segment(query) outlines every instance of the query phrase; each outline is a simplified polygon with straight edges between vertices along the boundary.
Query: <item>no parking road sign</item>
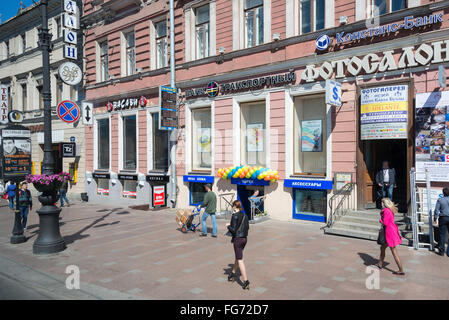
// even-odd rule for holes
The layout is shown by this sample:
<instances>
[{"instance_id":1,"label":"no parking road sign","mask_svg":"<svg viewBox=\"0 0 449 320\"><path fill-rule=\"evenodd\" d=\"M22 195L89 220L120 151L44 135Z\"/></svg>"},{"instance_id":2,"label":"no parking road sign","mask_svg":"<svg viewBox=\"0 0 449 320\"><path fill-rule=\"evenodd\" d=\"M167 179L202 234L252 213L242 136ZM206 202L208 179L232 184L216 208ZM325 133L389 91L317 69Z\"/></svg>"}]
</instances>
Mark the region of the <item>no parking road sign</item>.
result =
<instances>
[{"instance_id":1,"label":"no parking road sign","mask_svg":"<svg viewBox=\"0 0 449 320\"><path fill-rule=\"evenodd\" d=\"M76 103L73 102L68 100L67 100L60 102L57 108L57 113L59 118L63 121L67 123L71 123L75 122L79 119L80 115L80 110Z\"/></svg>"}]
</instances>

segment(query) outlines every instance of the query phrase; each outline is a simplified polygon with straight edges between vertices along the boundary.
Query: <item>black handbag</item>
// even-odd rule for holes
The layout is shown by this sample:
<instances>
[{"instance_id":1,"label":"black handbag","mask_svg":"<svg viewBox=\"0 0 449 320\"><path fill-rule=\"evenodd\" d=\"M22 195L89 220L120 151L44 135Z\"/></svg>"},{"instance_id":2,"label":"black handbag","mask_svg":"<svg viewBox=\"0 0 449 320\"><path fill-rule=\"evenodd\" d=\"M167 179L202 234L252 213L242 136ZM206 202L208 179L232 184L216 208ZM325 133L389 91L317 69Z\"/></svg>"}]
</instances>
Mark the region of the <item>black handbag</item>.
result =
<instances>
[{"instance_id":1,"label":"black handbag","mask_svg":"<svg viewBox=\"0 0 449 320\"><path fill-rule=\"evenodd\" d=\"M225 236L228 236L233 237L233 234L228 230L225 234ZM242 218L242 219L239 226L236 230L236 232L239 230L243 223L243 219L245 218Z\"/></svg>"},{"instance_id":2,"label":"black handbag","mask_svg":"<svg viewBox=\"0 0 449 320\"><path fill-rule=\"evenodd\" d=\"M379 231L378 235L377 244L382 245L386 244L385 230L385 226L384 227L383 225Z\"/></svg>"}]
</instances>

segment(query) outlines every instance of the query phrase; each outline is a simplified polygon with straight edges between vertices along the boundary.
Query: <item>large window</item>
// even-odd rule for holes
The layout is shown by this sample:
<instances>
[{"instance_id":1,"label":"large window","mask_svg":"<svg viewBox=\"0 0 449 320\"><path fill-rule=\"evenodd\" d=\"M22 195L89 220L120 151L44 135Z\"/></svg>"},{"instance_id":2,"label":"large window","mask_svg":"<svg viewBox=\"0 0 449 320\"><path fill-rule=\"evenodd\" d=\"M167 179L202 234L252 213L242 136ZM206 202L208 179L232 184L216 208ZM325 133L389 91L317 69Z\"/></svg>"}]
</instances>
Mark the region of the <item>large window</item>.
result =
<instances>
[{"instance_id":1,"label":"large window","mask_svg":"<svg viewBox=\"0 0 449 320\"><path fill-rule=\"evenodd\" d=\"M109 80L109 75L108 56L108 42L106 41L100 44L100 79L101 81L105 81Z\"/></svg>"},{"instance_id":2,"label":"large window","mask_svg":"<svg viewBox=\"0 0 449 320\"><path fill-rule=\"evenodd\" d=\"M211 167L211 136L212 138L211 130L211 111L208 107L208 109L204 109L192 110L192 169L198 171L205 170L210 171Z\"/></svg>"},{"instance_id":3,"label":"large window","mask_svg":"<svg viewBox=\"0 0 449 320\"><path fill-rule=\"evenodd\" d=\"M163 130L159 130L159 113L152 113L152 137L153 147L152 145L153 153L153 170L162 171L166 172L168 169L168 149L169 135L169 131Z\"/></svg>"},{"instance_id":4,"label":"large window","mask_svg":"<svg viewBox=\"0 0 449 320\"><path fill-rule=\"evenodd\" d=\"M209 5L205 5L195 9L195 21L196 43L196 58L199 59L204 58L209 56L209 48L210 26Z\"/></svg>"},{"instance_id":5,"label":"large window","mask_svg":"<svg viewBox=\"0 0 449 320\"><path fill-rule=\"evenodd\" d=\"M98 169L109 170L110 165L109 161L110 161L109 157L110 153L109 149L110 147L110 136L109 119L99 119L97 122L97 150L98 154L97 157Z\"/></svg>"},{"instance_id":6,"label":"large window","mask_svg":"<svg viewBox=\"0 0 449 320\"><path fill-rule=\"evenodd\" d=\"M324 97L315 97L305 98L295 98L294 123L294 170L295 174L325 175L326 173L327 153L326 146L327 129L326 120L326 106Z\"/></svg>"},{"instance_id":7,"label":"large window","mask_svg":"<svg viewBox=\"0 0 449 320\"><path fill-rule=\"evenodd\" d=\"M136 140L137 142L136 129L136 115L129 116L123 117L123 170L137 170L137 145Z\"/></svg>"},{"instance_id":8,"label":"large window","mask_svg":"<svg viewBox=\"0 0 449 320\"><path fill-rule=\"evenodd\" d=\"M28 103L27 94L27 85L28 84L25 83L21 84L22 98L22 106L24 111L27 110Z\"/></svg>"},{"instance_id":9,"label":"large window","mask_svg":"<svg viewBox=\"0 0 449 320\"><path fill-rule=\"evenodd\" d=\"M327 190L313 190L297 189L293 189L294 191L295 208L294 217L295 218L319 221L324 222L326 218L327 196Z\"/></svg>"},{"instance_id":10,"label":"large window","mask_svg":"<svg viewBox=\"0 0 449 320\"><path fill-rule=\"evenodd\" d=\"M393 12L404 9L407 7L407 1L405 0L372 0L373 7L372 10L372 15L375 16Z\"/></svg>"},{"instance_id":11,"label":"large window","mask_svg":"<svg viewBox=\"0 0 449 320\"><path fill-rule=\"evenodd\" d=\"M263 38L264 34L263 0L245 0L245 43L247 48L255 46L263 43L264 39Z\"/></svg>"},{"instance_id":12,"label":"large window","mask_svg":"<svg viewBox=\"0 0 449 320\"><path fill-rule=\"evenodd\" d=\"M162 68L167 67L167 42L168 44L167 37L167 24L165 20L160 22L155 25L156 33L156 48L157 54L156 58L157 68Z\"/></svg>"},{"instance_id":13,"label":"large window","mask_svg":"<svg viewBox=\"0 0 449 320\"><path fill-rule=\"evenodd\" d=\"M126 74L127 76L135 74L135 67L136 69L135 60L135 39L134 32L131 32L125 35L126 47Z\"/></svg>"},{"instance_id":14,"label":"large window","mask_svg":"<svg viewBox=\"0 0 449 320\"><path fill-rule=\"evenodd\" d=\"M266 166L266 131L265 102L242 104L241 109L241 163L247 165Z\"/></svg>"},{"instance_id":15,"label":"large window","mask_svg":"<svg viewBox=\"0 0 449 320\"><path fill-rule=\"evenodd\" d=\"M325 28L325 0L300 0L300 30L302 34L315 31L320 30Z\"/></svg>"},{"instance_id":16,"label":"large window","mask_svg":"<svg viewBox=\"0 0 449 320\"><path fill-rule=\"evenodd\" d=\"M201 203L204 201L204 197L206 193L206 191L204 187L206 185L203 183L190 183L190 205L196 205Z\"/></svg>"}]
</instances>

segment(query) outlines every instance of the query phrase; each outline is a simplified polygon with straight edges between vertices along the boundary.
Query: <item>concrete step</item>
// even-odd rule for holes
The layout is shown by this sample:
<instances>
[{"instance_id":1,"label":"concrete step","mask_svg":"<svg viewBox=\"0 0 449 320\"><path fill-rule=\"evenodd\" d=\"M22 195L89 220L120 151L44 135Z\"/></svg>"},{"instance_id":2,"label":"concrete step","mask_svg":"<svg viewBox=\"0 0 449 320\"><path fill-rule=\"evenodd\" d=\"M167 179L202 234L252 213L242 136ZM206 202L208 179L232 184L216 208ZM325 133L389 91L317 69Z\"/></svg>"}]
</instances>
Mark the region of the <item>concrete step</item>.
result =
<instances>
[{"instance_id":1,"label":"concrete step","mask_svg":"<svg viewBox=\"0 0 449 320\"><path fill-rule=\"evenodd\" d=\"M365 231L361 230L355 230L349 229L342 227L338 227L334 225L332 228L324 228L324 233L326 234L344 236L349 237L369 240L373 241L377 241L378 233L378 228L376 232ZM407 246L411 246L412 242L408 236L407 237L401 236L403 237L401 245Z\"/></svg>"},{"instance_id":2,"label":"concrete step","mask_svg":"<svg viewBox=\"0 0 449 320\"><path fill-rule=\"evenodd\" d=\"M334 223L333 227L337 228L350 230L357 231L361 231L372 232L377 234L379 229L380 229L380 224L374 225L363 223L347 222L343 220L339 220Z\"/></svg>"}]
</instances>

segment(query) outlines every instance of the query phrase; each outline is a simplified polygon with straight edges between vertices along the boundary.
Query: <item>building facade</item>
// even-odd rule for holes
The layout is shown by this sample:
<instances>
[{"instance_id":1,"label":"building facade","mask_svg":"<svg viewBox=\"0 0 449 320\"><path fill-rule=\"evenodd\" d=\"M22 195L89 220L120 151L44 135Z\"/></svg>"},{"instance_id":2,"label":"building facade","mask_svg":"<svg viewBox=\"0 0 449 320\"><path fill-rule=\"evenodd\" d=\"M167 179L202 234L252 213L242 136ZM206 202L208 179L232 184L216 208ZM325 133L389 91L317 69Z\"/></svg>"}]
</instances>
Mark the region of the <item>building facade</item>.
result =
<instances>
[{"instance_id":1,"label":"building facade","mask_svg":"<svg viewBox=\"0 0 449 320\"><path fill-rule=\"evenodd\" d=\"M384 159L396 169L397 183L393 198L406 211L410 204L409 170L415 166L421 170L426 166L434 168L434 175L445 172L437 181L443 186L449 183L445 161L441 161L449 151L449 132L446 140L445 104L447 91L437 78L447 70L449 63L448 1L402 0L377 1L363 0L241 0L175 1L175 38L176 86L179 90L179 133L171 138L168 131L159 130L159 86L170 84L168 1L106 1L86 1L83 19L86 25L86 101L94 103L94 125L86 128L86 190L94 201L152 205L156 190L165 185L170 171L167 145L170 138L176 139L177 207L186 208L202 201L205 183L212 183L221 200L218 210L225 210L226 199L239 199L249 212L249 198L257 189L264 198L262 209L274 218L283 220L300 219L325 222L329 216L329 199L345 184L354 183L347 205L351 210L375 207L377 188L375 177ZM326 103L326 79L341 83L340 107ZM263 177L264 170L269 170L267 179Z\"/></svg>"},{"instance_id":2,"label":"building facade","mask_svg":"<svg viewBox=\"0 0 449 320\"><path fill-rule=\"evenodd\" d=\"M34 174L40 174L43 160L44 128L43 120L44 110L42 94L43 85L42 74L42 56L39 44L39 29L41 25L41 9L37 3L27 8L19 10L18 14L0 25L0 83L8 87L9 109L22 112L24 117L22 124L31 130L31 151ZM76 87L65 84L58 75L58 68L63 62L68 61L64 58L63 31L63 8L61 0L50 0L48 5L49 31L51 35L53 49L50 55L51 85L52 130L53 153L55 164L55 172L68 171L74 176L74 180L70 183L68 197L73 199L80 200L85 188L84 184L85 162L84 128L81 121L70 124L64 122L59 119L56 112L56 106L63 100L79 101L83 99L82 85ZM61 143L74 140L78 148L76 157L68 158L62 158Z\"/></svg>"}]
</instances>

